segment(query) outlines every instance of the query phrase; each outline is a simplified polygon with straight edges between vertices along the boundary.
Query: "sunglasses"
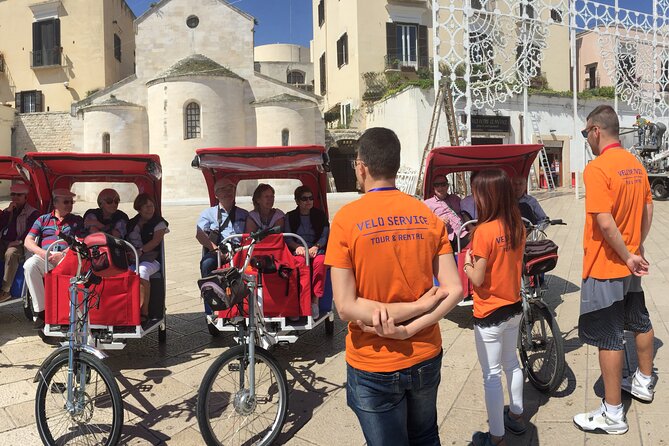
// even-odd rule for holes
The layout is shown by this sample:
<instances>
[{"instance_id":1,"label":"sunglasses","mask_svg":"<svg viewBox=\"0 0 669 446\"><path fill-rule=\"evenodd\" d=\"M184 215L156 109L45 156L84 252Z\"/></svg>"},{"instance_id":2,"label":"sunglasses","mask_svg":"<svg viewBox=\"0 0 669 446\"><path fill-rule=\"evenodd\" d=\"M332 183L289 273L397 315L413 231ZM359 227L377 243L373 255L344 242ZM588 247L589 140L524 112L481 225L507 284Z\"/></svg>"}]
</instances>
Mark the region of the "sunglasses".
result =
<instances>
[{"instance_id":1,"label":"sunglasses","mask_svg":"<svg viewBox=\"0 0 669 446\"><path fill-rule=\"evenodd\" d=\"M432 184L434 185L432 186L437 187L442 187L447 186L450 184L447 182L436 182Z\"/></svg>"},{"instance_id":2,"label":"sunglasses","mask_svg":"<svg viewBox=\"0 0 669 446\"><path fill-rule=\"evenodd\" d=\"M596 127L597 126L592 126L585 129L581 130L581 133L584 138L587 138L590 131Z\"/></svg>"},{"instance_id":3,"label":"sunglasses","mask_svg":"<svg viewBox=\"0 0 669 446\"><path fill-rule=\"evenodd\" d=\"M74 204L74 200L62 200L62 204L67 205Z\"/></svg>"},{"instance_id":4,"label":"sunglasses","mask_svg":"<svg viewBox=\"0 0 669 446\"><path fill-rule=\"evenodd\" d=\"M314 201L314 197L312 196L303 196L299 198L299 201L305 202L310 201Z\"/></svg>"},{"instance_id":5,"label":"sunglasses","mask_svg":"<svg viewBox=\"0 0 669 446\"><path fill-rule=\"evenodd\" d=\"M120 199L118 198L106 198L108 199L104 199L103 201L108 204L118 204L120 203Z\"/></svg>"},{"instance_id":6,"label":"sunglasses","mask_svg":"<svg viewBox=\"0 0 669 446\"><path fill-rule=\"evenodd\" d=\"M27 194L19 193L12 193L14 192L10 193L10 196L14 197L15 196L22 196Z\"/></svg>"},{"instance_id":7,"label":"sunglasses","mask_svg":"<svg viewBox=\"0 0 669 446\"><path fill-rule=\"evenodd\" d=\"M351 167L355 169L357 167L358 163L365 165L367 164L363 161L359 159L353 159L355 160L351 160Z\"/></svg>"}]
</instances>

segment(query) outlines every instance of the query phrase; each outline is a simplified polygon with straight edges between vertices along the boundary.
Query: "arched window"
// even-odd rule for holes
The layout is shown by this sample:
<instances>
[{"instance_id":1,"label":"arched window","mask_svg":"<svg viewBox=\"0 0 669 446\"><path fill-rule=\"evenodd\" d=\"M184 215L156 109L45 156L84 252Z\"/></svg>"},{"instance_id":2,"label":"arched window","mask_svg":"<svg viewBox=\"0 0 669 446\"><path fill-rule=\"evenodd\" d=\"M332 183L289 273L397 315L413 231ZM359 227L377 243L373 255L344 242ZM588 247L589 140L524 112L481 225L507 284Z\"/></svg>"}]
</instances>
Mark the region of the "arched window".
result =
<instances>
[{"instance_id":1,"label":"arched window","mask_svg":"<svg viewBox=\"0 0 669 446\"><path fill-rule=\"evenodd\" d=\"M287 129L283 129L281 133L282 145L283 146L288 146L289 144L289 130Z\"/></svg>"},{"instance_id":2,"label":"arched window","mask_svg":"<svg viewBox=\"0 0 669 446\"><path fill-rule=\"evenodd\" d=\"M305 82L305 73L297 70L292 70L294 71L289 71L287 75L287 83L290 84L304 84Z\"/></svg>"},{"instance_id":3,"label":"arched window","mask_svg":"<svg viewBox=\"0 0 669 446\"><path fill-rule=\"evenodd\" d=\"M102 138L102 153L111 153L110 148L110 134L108 133L103 133Z\"/></svg>"},{"instance_id":4,"label":"arched window","mask_svg":"<svg viewBox=\"0 0 669 446\"><path fill-rule=\"evenodd\" d=\"M191 102L186 105L185 110L185 139L190 139L199 138L201 135L201 127L200 106L195 102Z\"/></svg>"}]
</instances>

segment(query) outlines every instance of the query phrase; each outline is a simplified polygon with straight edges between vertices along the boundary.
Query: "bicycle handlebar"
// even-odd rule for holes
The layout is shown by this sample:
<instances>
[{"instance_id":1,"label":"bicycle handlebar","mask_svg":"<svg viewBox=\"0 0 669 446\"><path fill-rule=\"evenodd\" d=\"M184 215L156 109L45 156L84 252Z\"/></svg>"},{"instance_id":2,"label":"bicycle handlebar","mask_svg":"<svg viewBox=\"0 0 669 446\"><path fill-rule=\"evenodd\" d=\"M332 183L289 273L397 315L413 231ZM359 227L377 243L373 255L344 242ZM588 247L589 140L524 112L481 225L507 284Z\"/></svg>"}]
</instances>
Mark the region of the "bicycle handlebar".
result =
<instances>
[{"instance_id":1,"label":"bicycle handlebar","mask_svg":"<svg viewBox=\"0 0 669 446\"><path fill-rule=\"evenodd\" d=\"M268 236L274 234L278 234L282 232L281 226L276 226L262 230L259 230L249 234L249 237L257 242L259 242Z\"/></svg>"}]
</instances>

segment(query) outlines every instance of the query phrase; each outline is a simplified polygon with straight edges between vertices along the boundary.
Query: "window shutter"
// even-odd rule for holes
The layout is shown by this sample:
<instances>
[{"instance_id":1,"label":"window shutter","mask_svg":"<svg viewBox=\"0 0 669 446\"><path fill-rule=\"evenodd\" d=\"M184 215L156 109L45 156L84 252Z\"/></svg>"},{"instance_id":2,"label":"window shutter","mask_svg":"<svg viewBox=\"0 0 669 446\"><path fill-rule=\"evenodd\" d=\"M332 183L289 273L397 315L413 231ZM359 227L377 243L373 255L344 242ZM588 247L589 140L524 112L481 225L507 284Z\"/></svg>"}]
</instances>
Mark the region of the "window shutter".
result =
<instances>
[{"instance_id":1,"label":"window shutter","mask_svg":"<svg viewBox=\"0 0 669 446\"><path fill-rule=\"evenodd\" d=\"M387 53L386 51L387 59L387 63L391 63L394 59L398 59L397 36L397 28L395 23L386 23L386 31Z\"/></svg>"},{"instance_id":2,"label":"window shutter","mask_svg":"<svg viewBox=\"0 0 669 446\"><path fill-rule=\"evenodd\" d=\"M341 37L337 42L337 66L340 67L344 64L344 60L342 59L344 58L343 51L343 40Z\"/></svg>"},{"instance_id":3,"label":"window shutter","mask_svg":"<svg viewBox=\"0 0 669 446\"><path fill-rule=\"evenodd\" d=\"M54 21L54 40L53 59L55 64L61 65L61 34L60 19L57 17Z\"/></svg>"},{"instance_id":4,"label":"window shutter","mask_svg":"<svg viewBox=\"0 0 669 446\"><path fill-rule=\"evenodd\" d=\"M429 55L428 46L428 31L427 26L421 25L418 28L418 64L419 68L423 68L428 67L428 53Z\"/></svg>"},{"instance_id":5,"label":"window shutter","mask_svg":"<svg viewBox=\"0 0 669 446\"><path fill-rule=\"evenodd\" d=\"M36 92L35 90L35 112L43 112L43 96L41 91L37 90Z\"/></svg>"},{"instance_id":6,"label":"window shutter","mask_svg":"<svg viewBox=\"0 0 669 446\"><path fill-rule=\"evenodd\" d=\"M33 44L32 49L33 47L33 52L38 51L41 49L41 36L39 22L33 22L32 24Z\"/></svg>"},{"instance_id":7,"label":"window shutter","mask_svg":"<svg viewBox=\"0 0 669 446\"><path fill-rule=\"evenodd\" d=\"M20 114L21 110L22 104L21 98L22 100L22 94L21 92L17 92L16 94L15 92L15 108Z\"/></svg>"}]
</instances>

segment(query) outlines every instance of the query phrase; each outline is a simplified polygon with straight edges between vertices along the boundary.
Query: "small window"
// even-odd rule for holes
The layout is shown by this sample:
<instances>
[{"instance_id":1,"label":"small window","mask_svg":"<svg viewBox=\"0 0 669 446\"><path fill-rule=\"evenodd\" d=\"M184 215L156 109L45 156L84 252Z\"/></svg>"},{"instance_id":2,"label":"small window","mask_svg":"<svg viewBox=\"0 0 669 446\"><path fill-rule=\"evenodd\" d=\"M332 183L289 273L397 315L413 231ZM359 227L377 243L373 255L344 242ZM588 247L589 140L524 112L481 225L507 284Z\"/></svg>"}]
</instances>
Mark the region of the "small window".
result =
<instances>
[{"instance_id":1,"label":"small window","mask_svg":"<svg viewBox=\"0 0 669 446\"><path fill-rule=\"evenodd\" d=\"M293 70L288 72L287 77L287 83L292 85L299 84L301 84L300 85L305 83L305 73L297 70Z\"/></svg>"},{"instance_id":2,"label":"small window","mask_svg":"<svg viewBox=\"0 0 669 446\"><path fill-rule=\"evenodd\" d=\"M287 129L283 129L281 133L281 145L284 146L289 146L289 130Z\"/></svg>"},{"instance_id":3,"label":"small window","mask_svg":"<svg viewBox=\"0 0 669 446\"><path fill-rule=\"evenodd\" d=\"M102 153L106 154L111 153L110 148L110 134L108 133L103 133L102 138Z\"/></svg>"},{"instance_id":4,"label":"small window","mask_svg":"<svg viewBox=\"0 0 669 446\"><path fill-rule=\"evenodd\" d=\"M254 62L254 71L257 72L261 72L261 63L259 62Z\"/></svg>"},{"instance_id":5,"label":"small window","mask_svg":"<svg viewBox=\"0 0 669 446\"><path fill-rule=\"evenodd\" d=\"M325 95L326 91L326 66L325 53L323 53L320 58L319 60L320 82L320 91L321 95Z\"/></svg>"},{"instance_id":6,"label":"small window","mask_svg":"<svg viewBox=\"0 0 669 446\"><path fill-rule=\"evenodd\" d=\"M325 0L321 0L319 1L318 10L318 19L319 27L323 25L325 21Z\"/></svg>"},{"instance_id":7,"label":"small window","mask_svg":"<svg viewBox=\"0 0 669 446\"><path fill-rule=\"evenodd\" d=\"M193 139L201 137L200 111L200 106L195 102L191 102L186 106L185 113L185 139Z\"/></svg>"},{"instance_id":8,"label":"small window","mask_svg":"<svg viewBox=\"0 0 669 446\"><path fill-rule=\"evenodd\" d=\"M120 37L116 34L114 34L114 56L120 63L121 59L121 41Z\"/></svg>"},{"instance_id":9,"label":"small window","mask_svg":"<svg viewBox=\"0 0 669 446\"><path fill-rule=\"evenodd\" d=\"M193 15L192 15L188 17L186 23L188 27L192 29L196 28L199 24L199 19L197 16Z\"/></svg>"},{"instance_id":10,"label":"small window","mask_svg":"<svg viewBox=\"0 0 669 446\"><path fill-rule=\"evenodd\" d=\"M348 63L348 44L347 33L344 33L337 42L337 63L339 68Z\"/></svg>"},{"instance_id":11,"label":"small window","mask_svg":"<svg viewBox=\"0 0 669 446\"><path fill-rule=\"evenodd\" d=\"M15 108L21 113L26 113L43 112L43 96L41 91L37 90L29 91L17 92L15 95Z\"/></svg>"},{"instance_id":12,"label":"small window","mask_svg":"<svg viewBox=\"0 0 669 446\"><path fill-rule=\"evenodd\" d=\"M561 11L556 9L551 9L551 19L556 23L562 23L563 20Z\"/></svg>"},{"instance_id":13,"label":"small window","mask_svg":"<svg viewBox=\"0 0 669 446\"><path fill-rule=\"evenodd\" d=\"M61 64L61 42L60 19L50 19L33 22L32 26L33 42L33 50L31 54L31 67L53 66Z\"/></svg>"}]
</instances>

